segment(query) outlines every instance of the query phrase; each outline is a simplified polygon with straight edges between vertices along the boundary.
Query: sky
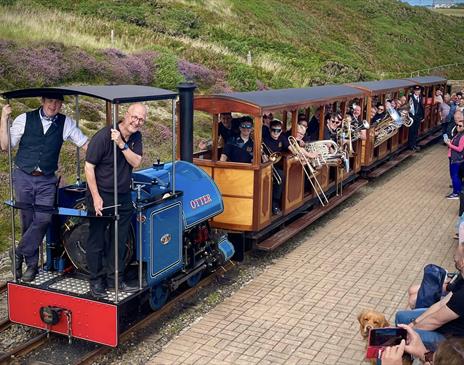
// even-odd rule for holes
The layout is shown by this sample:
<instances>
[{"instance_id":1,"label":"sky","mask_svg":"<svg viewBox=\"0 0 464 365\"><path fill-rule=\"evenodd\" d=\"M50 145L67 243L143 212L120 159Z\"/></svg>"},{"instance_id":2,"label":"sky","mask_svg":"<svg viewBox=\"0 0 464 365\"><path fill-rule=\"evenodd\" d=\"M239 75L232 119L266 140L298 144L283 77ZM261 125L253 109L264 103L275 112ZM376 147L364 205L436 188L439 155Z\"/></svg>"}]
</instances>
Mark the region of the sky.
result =
<instances>
[{"instance_id":1,"label":"sky","mask_svg":"<svg viewBox=\"0 0 464 365\"><path fill-rule=\"evenodd\" d=\"M432 0L402 0L412 5L418 5L427 6L431 6L433 2ZM436 0L435 3L448 3L449 1L450 0L446 0L440 1L441 0ZM454 0L454 3L464 3L464 0Z\"/></svg>"}]
</instances>

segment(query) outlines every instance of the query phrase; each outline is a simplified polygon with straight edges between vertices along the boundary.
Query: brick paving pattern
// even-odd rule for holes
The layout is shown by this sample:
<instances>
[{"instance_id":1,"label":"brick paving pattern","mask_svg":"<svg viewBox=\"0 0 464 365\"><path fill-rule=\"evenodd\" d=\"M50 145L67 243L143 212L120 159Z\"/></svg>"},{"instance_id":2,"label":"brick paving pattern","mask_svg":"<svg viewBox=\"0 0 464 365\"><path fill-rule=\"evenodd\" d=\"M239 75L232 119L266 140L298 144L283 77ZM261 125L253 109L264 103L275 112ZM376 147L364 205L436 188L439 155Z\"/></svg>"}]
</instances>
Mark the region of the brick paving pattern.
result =
<instances>
[{"instance_id":1,"label":"brick paving pattern","mask_svg":"<svg viewBox=\"0 0 464 365\"><path fill-rule=\"evenodd\" d=\"M459 202L444 199L449 184L448 165L445 149L440 143L412 157L396 170L363 189L359 201L338 211L331 219L311 232L301 235L300 244L292 251L265 270L262 274L224 301L166 345L149 363L154 365L185 364L332 364L342 365L364 364L364 342L360 337L357 316L363 308L373 308L384 313L392 321L397 310L406 307L406 290L410 284L420 282L423 266L428 263L437 263L452 270L454 224Z\"/></svg>"}]
</instances>

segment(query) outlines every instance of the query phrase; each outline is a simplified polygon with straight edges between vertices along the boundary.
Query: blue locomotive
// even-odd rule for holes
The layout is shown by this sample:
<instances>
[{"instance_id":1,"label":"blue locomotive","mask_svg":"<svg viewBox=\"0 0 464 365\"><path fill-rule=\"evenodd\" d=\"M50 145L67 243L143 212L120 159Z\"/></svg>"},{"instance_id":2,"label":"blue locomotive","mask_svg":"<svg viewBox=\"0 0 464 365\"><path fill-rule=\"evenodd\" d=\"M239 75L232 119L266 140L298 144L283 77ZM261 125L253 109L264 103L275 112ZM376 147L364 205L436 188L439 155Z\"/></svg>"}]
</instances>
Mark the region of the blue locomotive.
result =
<instances>
[{"instance_id":1,"label":"blue locomotive","mask_svg":"<svg viewBox=\"0 0 464 365\"><path fill-rule=\"evenodd\" d=\"M88 282L86 276L85 247L88 231L88 220L97 218L89 217L85 208L86 185L80 181L78 163L77 168L78 179L76 184L58 188L57 201L52 224L47 235L46 246L42 269L32 283L25 283L15 279L8 283L8 300L10 321L46 330L111 346L117 346L120 334L143 316L140 310L147 301L152 310L156 310L163 306L171 292L184 283L193 287L204 273L212 272L225 263L234 255L234 248L225 234L210 228L209 219L223 212L224 207L221 194L214 182L202 169L187 161L180 160L164 164L158 162L149 167L134 172L132 178L132 192L134 211L125 259L128 275L139 282L139 292L127 293L116 288L107 292L107 297L98 300L90 296ZM16 90L3 95L6 99L39 96L50 92L73 96L86 95L105 100L113 112L113 125L117 119L117 104L140 101L167 100L172 102L173 131L175 127L175 101L177 94L166 90L139 86L107 86L95 87L77 87ZM180 112L192 112L193 88L187 84L181 91ZM11 188L11 198L8 202L13 214L17 207ZM176 154L175 141L173 141L173 161ZM12 169L11 149L9 149L10 169ZM186 110L181 102L190 103ZM180 154L188 155L188 149Z\"/></svg>"}]
</instances>

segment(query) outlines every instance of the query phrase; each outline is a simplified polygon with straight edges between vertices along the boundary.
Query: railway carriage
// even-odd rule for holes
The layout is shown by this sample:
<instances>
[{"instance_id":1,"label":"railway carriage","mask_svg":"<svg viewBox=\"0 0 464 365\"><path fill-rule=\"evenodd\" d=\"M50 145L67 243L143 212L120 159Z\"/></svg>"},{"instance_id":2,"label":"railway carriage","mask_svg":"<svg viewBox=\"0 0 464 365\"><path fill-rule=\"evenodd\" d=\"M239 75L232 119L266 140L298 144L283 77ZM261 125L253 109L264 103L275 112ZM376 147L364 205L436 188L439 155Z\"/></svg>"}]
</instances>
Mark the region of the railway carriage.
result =
<instances>
[{"instance_id":1,"label":"railway carriage","mask_svg":"<svg viewBox=\"0 0 464 365\"><path fill-rule=\"evenodd\" d=\"M347 85L329 85L304 88L230 93L195 97L194 104L195 113L207 113L212 129L212 146L210 150L197 152L194 156L193 162L209 174L219 187L224 199L224 213L213 218L212 225L216 227L229 230L232 234L239 232L239 244L235 241L238 254L247 242L259 249L265 250L274 249L288 238L286 235L272 236L284 224L307 212L319 202L316 191L305 184L306 177L301 163L290 153L284 153L282 157L284 174L282 202L281 207L282 215L273 216L271 209L273 174L273 162L262 162L262 121L263 115L271 113L283 121L284 127L291 128L293 137L296 135L298 113L303 112L309 117L318 109L319 129L319 140L324 136L325 113L339 109L344 117L351 102L365 98L366 92ZM219 159L223 146L219 144L218 122L221 113L231 113L250 116L254 122L254 130L253 134L254 146L252 163L223 162ZM316 173L316 178L324 194L328 196L335 195L338 185L343 186L356 179L358 173L361 168L361 139L353 143L354 155L350 158L351 171L343 174L342 168L324 165ZM358 184L344 193L344 199L354 192L362 184ZM301 229L311 222L309 216L304 224L293 230L292 234ZM328 202L329 207L338 204L341 199Z\"/></svg>"},{"instance_id":2,"label":"railway carriage","mask_svg":"<svg viewBox=\"0 0 464 365\"><path fill-rule=\"evenodd\" d=\"M187 161L176 161L163 164L159 162L132 173L132 198L135 211L132 221L132 235L128 242L127 275L138 281L139 289L135 294L119 290L117 276L114 290L108 290L105 299L97 300L90 295L88 281L86 277L85 250L88 233L88 219L103 219L91 215L83 207L87 184L80 181L80 167L77 163L77 183L58 188L56 205L53 209L53 222L47 234L46 245L46 259L34 281L28 284L15 279L7 283L9 319L14 322L94 342L117 347L119 335L143 317L145 309L159 309L166 301L170 291L176 290L183 282L192 287L197 283L204 272L214 271L233 256L233 247L225 235L210 228L209 219L223 211L222 197L216 185L204 171ZM48 93L75 96L77 107L80 94L107 101L107 110L112 112L106 117L116 129L118 118L118 107L125 103L149 101L171 101L174 127L176 93L156 88L139 86L84 86L78 87L16 90L2 95L7 99L42 96ZM12 229L14 242L15 223L14 216L15 210L24 208L15 199L11 188L11 197L7 203L12 211ZM118 233L118 209L116 204L112 218L116 238ZM188 86L180 88L181 92L192 90ZM11 151L10 147L10 175L12 167ZM114 268L118 271L117 254ZM176 145L173 140L173 157ZM115 175L118 164L115 159Z\"/></svg>"}]
</instances>

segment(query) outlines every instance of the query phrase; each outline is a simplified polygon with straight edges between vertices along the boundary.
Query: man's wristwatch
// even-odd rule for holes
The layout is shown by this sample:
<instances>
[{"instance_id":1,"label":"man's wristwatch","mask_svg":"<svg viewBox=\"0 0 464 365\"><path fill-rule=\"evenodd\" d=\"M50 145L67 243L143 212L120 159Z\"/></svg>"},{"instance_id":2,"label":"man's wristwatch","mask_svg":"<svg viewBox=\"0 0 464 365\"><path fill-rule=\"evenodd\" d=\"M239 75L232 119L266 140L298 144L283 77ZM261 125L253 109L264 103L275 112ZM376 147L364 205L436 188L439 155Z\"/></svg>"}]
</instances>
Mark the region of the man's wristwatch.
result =
<instances>
[{"instance_id":1,"label":"man's wristwatch","mask_svg":"<svg viewBox=\"0 0 464 365\"><path fill-rule=\"evenodd\" d=\"M129 147L127 143L125 143L122 149L121 147L121 150L124 151L128 149L129 149Z\"/></svg>"}]
</instances>

